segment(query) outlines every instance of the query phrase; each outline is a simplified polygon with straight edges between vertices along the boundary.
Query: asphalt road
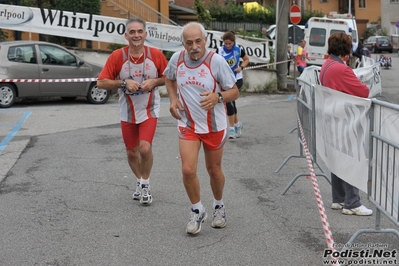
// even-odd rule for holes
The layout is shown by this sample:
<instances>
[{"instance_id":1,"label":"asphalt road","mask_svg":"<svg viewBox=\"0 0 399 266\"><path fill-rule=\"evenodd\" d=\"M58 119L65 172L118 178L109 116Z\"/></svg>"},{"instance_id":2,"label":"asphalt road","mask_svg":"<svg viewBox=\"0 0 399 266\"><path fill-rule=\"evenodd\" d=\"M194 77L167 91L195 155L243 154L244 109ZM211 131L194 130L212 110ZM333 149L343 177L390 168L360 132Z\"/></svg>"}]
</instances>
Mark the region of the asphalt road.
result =
<instances>
[{"instance_id":1,"label":"asphalt road","mask_svg":"<svg viewBox=\"0 0 399 266\"><path fill-rule=\"evenodd\" d=\"M68 104L57 99L37 102L21 102L9 109L0 109L0 251L0 265L147 265L151 266L166 265L323 265L323 255L327 245L311 181L305 177L299 178L284 196L282 192L295 175L308 172L305 158L292 158L278 173L274 172L289 155L300 154L296 132L289 133L296 125L296 101L289 95L244 95L238 101L240 120L244 123L243 138L228 141L225 147L223 165L227 180L224 199L227 208L228 226L223 229L212 229L209 220L203 224L202 232L194 237L185 234L185 226L188 220L190 204L181 181L181 163L179 158L175 120L168 113L169 102L164 98L153 147L154 159L151 181L154 200L152 206L142 206L131 198L135 183L128 166L119 127L117 98L112 98L105 106L90 105L83 99ZM329 208L331 204L331 187L324 178L319 178L318 184L325 207L325 213L335 242L340 248L360 229L375 228L375 215L368 217L346 216ZM355 249L362 249L368 243L382 246L385 251L399 248L399 239L391 234L364 234L357 237ZM383 95L392 102L397 103L399 58L393 58L394 66L387 70L383 69ZM202 200L211 215L212 197L202 155L198 168L202 189ZM380 228L398 228L383 216ZM373 207L363 192L362 204ZM321 161L321 168L327 170Z\"/></svg>"},{"instance_id":2,"label":"asphalt road","mask_svg":"<svg viewBox=\"0 0 399 266\"><path fill-rule=\"evenodd\" d=\"M383 97L378 98L382 100L388 101L395 104L399 104L399 74L398 76L399 70L399 52L390 54L384 52L382 54L390 56L392 60L392 67L388 69L384 68L381 68L382 84L383 89L382 94ZM378 59L381 54L372 54L371 55L373 59L378 60Z\"/></svg>"}]
</instances>

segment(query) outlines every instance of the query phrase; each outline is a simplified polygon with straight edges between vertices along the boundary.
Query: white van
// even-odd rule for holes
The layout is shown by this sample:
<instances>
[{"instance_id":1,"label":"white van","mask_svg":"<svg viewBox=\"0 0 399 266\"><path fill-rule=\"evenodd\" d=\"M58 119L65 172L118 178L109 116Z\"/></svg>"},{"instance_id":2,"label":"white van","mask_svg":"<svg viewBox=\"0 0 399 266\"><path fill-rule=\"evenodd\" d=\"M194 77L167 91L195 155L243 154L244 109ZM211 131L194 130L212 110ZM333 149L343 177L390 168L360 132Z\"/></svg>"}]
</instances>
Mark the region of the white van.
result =
<instances>
[{"instance_id":1,"label":"white van","mask_svg":"<svg viewBox=\"0 0 399 266\"><path fill-rule=\"evenodd\" d=\"M309 57L311 61L307 61L309 65L317 65L321 66L324 62L329 56L327 53L328 47L328 39L331 34L339 32L344 32L352 37L354 42L358 42L358 34L356 22L354 17L350 14L338 14L335 12L330 12L329 16L321 18L319 17L311 17L305 25L305 33L306 49Z\"/></svg>"}]
</instances>

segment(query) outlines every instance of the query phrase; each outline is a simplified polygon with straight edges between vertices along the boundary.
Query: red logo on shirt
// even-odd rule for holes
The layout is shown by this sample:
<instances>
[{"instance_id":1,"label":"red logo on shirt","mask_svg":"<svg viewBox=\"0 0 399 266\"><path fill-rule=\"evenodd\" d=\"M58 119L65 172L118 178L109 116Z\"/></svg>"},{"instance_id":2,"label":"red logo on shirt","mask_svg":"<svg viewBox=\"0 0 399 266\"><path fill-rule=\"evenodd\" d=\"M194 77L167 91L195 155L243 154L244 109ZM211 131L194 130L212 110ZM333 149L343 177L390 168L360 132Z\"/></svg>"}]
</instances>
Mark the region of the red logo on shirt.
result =
<instances>
[{"instance_id":1,"label":"red logo on shirt","mask_svg":"<svg viewBox=\"0 0 399 266\"><path fill-rule=\"evenodd\" d=\"M148 71L146 70L151 70L151 64L146 63L145 66L145 70Z\"/></svg>"},{"instance_id":2,"label":"red logo on shirt","mask_svg":"<svg viewBox=\"0 0 399 266\"><path fill-rule=\"evenodd\" d=\"M207 77L207 73L208 74L205 70L204 68L201 68L200 72L198 74L200 78L204 78Z\"/></svg>"},{"instance_id":3,"label":"red logo on shirt","mask_svg":"<svg viewBox=\"0 0 399 266\"><path fill-rule=\"evenodd\" d=\"M178 74L179 77L185 77L186 73L184 70L179 70L177 74Z\"/></svg>"}]
</instances>

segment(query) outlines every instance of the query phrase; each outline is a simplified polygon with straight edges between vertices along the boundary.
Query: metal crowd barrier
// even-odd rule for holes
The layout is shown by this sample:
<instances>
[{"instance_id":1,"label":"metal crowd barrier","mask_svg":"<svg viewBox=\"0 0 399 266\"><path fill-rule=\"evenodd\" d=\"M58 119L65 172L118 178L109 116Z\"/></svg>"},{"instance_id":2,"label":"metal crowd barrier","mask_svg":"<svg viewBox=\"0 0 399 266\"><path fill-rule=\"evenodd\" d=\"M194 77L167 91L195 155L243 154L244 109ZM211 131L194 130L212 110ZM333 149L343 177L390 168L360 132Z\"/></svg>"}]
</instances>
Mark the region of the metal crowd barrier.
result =
<instances>
[{"instance_id":1,"label":"metal crowd barrier","mask_svg":"<svg viewBox=\"0 0 399 266\"><path fill-rule=\"evenodd\" d=\"M399 227L399 137L398 133L399 127L399 105L394 104L373 98L369 114L370 123L369 136L370 134L369 157L370 162L368 172L368 180L367 195L370 202L376 207L375 216L375 229L362 229L356 232L349 240L344 248L349 247L360 234L369 233L392 233L399 237L399 231L395 229L380 229L381 213ZM315 85L297 77L296 88L297 106L299 119L303 128L305 139L311 155L312 162L318 166L322 173L316 174L325 177L331 185L331 183L317 162L316 139L316 129L315 92ZM294 158L305 158L303 151L303 143L298 129L298 138L300 147L300 151L299 155L289 155L275 172L279 172L289 159ZM300 176L308 176L310 173L300 173L295 176L285 189L282 194L286 192Z\"/></svg>"},{"instance_id":2,"label":"metal crowd barrier","mask_svg":"<svg viewBox=\"0 0 399 266\"><path fill-rule=\"evenodd\" d=\"M393 233L399 237L399 231L394 229L380 229L381 213L391 220L399 228L399 137L396 137L396 142L392 139L394 136L390 136L384 128L392 122L399 119L399 105L389 103L376 99L372 99L372 104L370 112L370 146L369 155L370 161L368 177L368 200L376 207L375 218L375 229L362 229L357 231L348 241L346 247L350 246L359 235L365 233ZM399 123L395 123L397 127ZM397 136L397 130L395 135Z\"/></svg>"},{"instance_id":3,"label":"metal crowd barrier","mask_svg":"<svg viewBox=\"0 0 399 266\"><path fill-rule=\"evenodd\" d=\"M319 176L324 176L331 185L331 182L326 175L323 170L320 166L317 161L316 144L316 125L315 121L316 121L314 108L315 104L314 103L315 99L314 92L315 86L308 82L297 77L295 85L296 89L297 109L299 117L303 130L309 151L312 158L312 163L317 165L321 172L314 175ZM303 151L303 143L301 140L299 129L297 137L299 141L299 154L292 154L288 156L278 168L275 172L279 172L288 161L292 158L306 158ZM296 181L299 177L304 176L309 176L309 173L298 173L291 181L287 186L282 193L283 196L288 190ZM295 129L290 131L293 132Z\"/></svg>"}]
</instances>

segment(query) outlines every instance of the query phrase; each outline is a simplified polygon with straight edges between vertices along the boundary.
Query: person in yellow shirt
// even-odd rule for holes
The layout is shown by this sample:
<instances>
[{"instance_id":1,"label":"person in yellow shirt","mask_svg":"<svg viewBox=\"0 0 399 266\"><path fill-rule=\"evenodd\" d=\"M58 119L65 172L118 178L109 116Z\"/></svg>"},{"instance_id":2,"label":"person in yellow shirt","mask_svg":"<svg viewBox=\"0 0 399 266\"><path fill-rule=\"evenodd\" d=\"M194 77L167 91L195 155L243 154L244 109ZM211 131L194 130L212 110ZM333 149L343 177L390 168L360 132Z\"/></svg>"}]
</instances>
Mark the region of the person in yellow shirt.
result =
<instances>
[{"instance_id":1,"label":"person in yellow shirt","mask_svg":"<svg viewBox=\"0 0 399 266\"><path fill-rule=\"evenodd\" d=\"M308 56L308 54L305 48L306 42L305 40L301 40L300 44L297 49L296 62L297 68L300 73L302 73L305 68L307 67L307 63L306 60L310 60Z\"/></svg>"}]
</instances>

